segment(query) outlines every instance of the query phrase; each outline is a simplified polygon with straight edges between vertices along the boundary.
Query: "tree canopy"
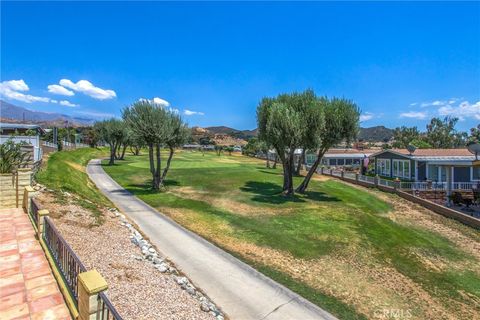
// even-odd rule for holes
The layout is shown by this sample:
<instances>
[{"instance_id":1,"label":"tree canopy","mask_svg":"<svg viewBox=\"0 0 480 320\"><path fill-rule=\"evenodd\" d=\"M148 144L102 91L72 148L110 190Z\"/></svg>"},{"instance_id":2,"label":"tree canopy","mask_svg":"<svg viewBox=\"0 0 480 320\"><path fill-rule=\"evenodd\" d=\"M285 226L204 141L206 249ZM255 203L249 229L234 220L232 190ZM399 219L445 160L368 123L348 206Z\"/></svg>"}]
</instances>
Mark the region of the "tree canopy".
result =
<instances>
[{"instance_id":1,"label":"tree canopy","mask_svg":"<svg viewBox=\"0 0 480 320\"><path fill-rule=\"evenodd\" d=\"M152 189L159 190L164 184L174 152L174 148L178 147L187 141L190 133L186 125L178 114L172 110L168 110L152 101L142 100L134 103L123 110L123 119L132 132L136 139L141 139L148 148L149 155L150 171L152 175ZM162 148L168 148L169 152L166 165L162 170L162 160L161 158Z\"/></svg>"},{"instance_id":2,"label":"tree canopy","mask_svg":"<svg viewBox=\"0 0 480 320\"><path fill-rule=\"evenodd\" d=\"M284 194L289 195L294 193L293 183L294 161L294 153L296 148L308 148L317 142L317 134L324 125L322 115L317 105L319 101L312 90L307 90L301 93L282 94L274 98L263 98L257 109L257 118L259 135L259 139L264 142L268 146L272 146L283 165L284 176L283 189Z\"/></svg>"},{"instance_id":3,"label":"tree canopy","mask_svg":"<svg viewBox=\"0 0 480 320\"><path fill-rule=\"evenodd\" d=\"M317 160L309 170L306 177L296 191L304 193L313 174L316 170L323 155L329 148L343 141L350 142L357 136L359 128L359 109L354 103L346 99L335 98L317 97L312 90L307 90L301 93L282 94L274 98L263 98L257 108L257 121L260 140L273 147L283 165L284 175L283 193L288 194L294 194L292 174L294 170L294 151L298 148L305 150L318 150Z\"/></svg>"},{"instance_id":4,"label":"tree canopy","mask_svg":"<svg viewBox=\"0 0 480 320\"><path fill-rule=\"evenodd\" d=\"M127 135L127 131L125 125L122 121L118 119L112 118L112 119L101 121L95 123L94 128L101 140L108 144L110 148L110 156L109 165L113 165L117 156L117 152Z\"/></svg>"}]
</instances>

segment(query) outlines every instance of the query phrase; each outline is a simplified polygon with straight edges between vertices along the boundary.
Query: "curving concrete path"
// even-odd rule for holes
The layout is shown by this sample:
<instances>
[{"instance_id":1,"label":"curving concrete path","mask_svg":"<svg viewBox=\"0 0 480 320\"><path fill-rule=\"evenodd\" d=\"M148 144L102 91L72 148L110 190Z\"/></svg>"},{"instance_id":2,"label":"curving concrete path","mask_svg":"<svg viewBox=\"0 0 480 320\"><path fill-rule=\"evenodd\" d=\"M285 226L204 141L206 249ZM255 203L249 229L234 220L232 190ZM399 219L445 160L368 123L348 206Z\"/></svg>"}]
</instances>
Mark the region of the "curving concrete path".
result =
<instances>
[{"instance_id":1,"label":"curving concrete path","mask_svg":"<svg viewBox=\"0 0 480 320\"><path fill-rule=\"evenodd\" d=\"M262 274L199 236L187 230L131 194L114 181L102 168L99 159L91 160L87 167L87 172L90 178L97 186L118 208L138 225L142 231L151 241L163 253L199 287L232 319L255 319L259 320L288 319L336 319L335 317L293 292Z\"/></svg>"}]
</instances>

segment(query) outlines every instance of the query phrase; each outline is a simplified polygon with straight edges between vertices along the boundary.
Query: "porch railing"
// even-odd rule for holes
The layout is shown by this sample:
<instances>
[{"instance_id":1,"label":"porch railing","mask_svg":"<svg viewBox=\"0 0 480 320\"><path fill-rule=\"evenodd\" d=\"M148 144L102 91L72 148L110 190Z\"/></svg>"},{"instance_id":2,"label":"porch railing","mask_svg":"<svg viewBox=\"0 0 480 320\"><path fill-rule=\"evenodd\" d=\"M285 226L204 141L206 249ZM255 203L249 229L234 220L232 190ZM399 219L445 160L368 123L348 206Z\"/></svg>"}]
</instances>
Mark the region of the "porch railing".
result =
<instances>
[{"instance_id":1,"label":"porch railing","mask_svg":"<svg viewBox=\"0 0 480 320\"><path fill-rule=\"evenodd\" d=\"M97 301L98 303L97 307L96 320L122 320L122 318L115 309L114 307L106 295L102 292L98 295Z\"/></svg>"},{"instance_id":2,"label":"porch railing","mask_svg":"<svg viewBox=\"0 0 480 320\"><path fill-rule=\"evenodd\" d=\"M87 270L78 257L60 234L49 217L44 217L44 229L43 238L50 252L66 283L75 302L78 307L78 275L82 272L86 272Z\"/></svg>"},{"instance_id":3,"label":"porch railing","mask_svg":"<svg viewBox=\"0 0 480 320\"><path fill-rule=\"evenodd\" d=\"M404 190L411 190L426 191L430 190L437 191L446 191L448 187L448 182L401 182L400 188ZM462 190L469 191L467 190L477 189L480 187L479 183L475 182L453 182L451 186L451 190L461 191Z\"/></svg>"},{"instance_id":4,"label":"porch railing","mask_svg":"<svg viewBox=\"0 0 480 320\"><path fill-rule=\"evenodd\" d=\"M37 226L38 224L39 219L38 216L38 212L40 209L40 207L36 200L33 198L30 199L30 204L29 213L31 218L34 222L34 226Z\"/></svg>"}]
</instances>

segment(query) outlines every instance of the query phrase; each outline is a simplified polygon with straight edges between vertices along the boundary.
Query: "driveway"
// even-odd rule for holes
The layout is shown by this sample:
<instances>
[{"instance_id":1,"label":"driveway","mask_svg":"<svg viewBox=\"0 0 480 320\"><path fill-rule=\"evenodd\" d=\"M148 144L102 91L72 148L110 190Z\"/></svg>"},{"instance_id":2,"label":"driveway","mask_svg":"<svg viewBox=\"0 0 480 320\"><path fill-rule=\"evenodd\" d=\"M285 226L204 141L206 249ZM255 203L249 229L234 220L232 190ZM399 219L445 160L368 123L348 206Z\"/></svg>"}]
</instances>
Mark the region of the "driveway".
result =
<instances>
[{"instance_id":1,"label":"driveway","mask_svg":"<svg viewBox=\"0 0 480 320\"><path fill-rule=\"evenodd\" d=\"M264 275L197 235L189 231L137 198L118 184L104 172L99 159L94 159L87 165L87 172L90 178L105 195L127 216L138 225L142 231L160 251L164 254L202 290L232 319L264 319L268 320L279 319L296 319L300 320L315 319L336 319L335 317Z\"/></svg>"}]
</instances>

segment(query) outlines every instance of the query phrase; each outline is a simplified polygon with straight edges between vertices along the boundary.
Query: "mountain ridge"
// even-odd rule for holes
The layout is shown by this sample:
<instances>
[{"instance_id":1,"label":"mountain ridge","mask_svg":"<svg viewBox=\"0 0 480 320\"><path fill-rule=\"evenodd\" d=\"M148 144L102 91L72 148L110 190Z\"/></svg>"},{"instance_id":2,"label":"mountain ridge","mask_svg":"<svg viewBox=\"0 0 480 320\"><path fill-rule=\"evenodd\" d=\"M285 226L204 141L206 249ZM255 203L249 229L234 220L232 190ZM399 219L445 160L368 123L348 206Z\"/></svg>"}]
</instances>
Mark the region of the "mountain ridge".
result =
<instances>
[{"instance_id":1,"label":"mountain ridge","mask_svg":"<svg viewBox=\"0 0 480 320\"><path fill-rule=\"evenodd\" d=\"M47 126L51 125L58 126L64 126L68 120L68 126L78 126L93 125L94 120L89 118L75 117L59 113L39 111L32 110L12 104L3 100L0 100L0 117L3 122L28 123L33 123Z\"/></svg>"}]
</instances>

